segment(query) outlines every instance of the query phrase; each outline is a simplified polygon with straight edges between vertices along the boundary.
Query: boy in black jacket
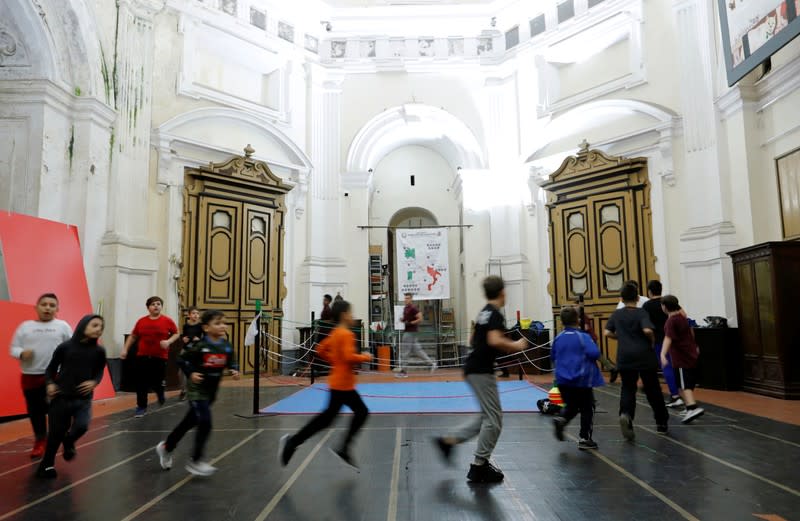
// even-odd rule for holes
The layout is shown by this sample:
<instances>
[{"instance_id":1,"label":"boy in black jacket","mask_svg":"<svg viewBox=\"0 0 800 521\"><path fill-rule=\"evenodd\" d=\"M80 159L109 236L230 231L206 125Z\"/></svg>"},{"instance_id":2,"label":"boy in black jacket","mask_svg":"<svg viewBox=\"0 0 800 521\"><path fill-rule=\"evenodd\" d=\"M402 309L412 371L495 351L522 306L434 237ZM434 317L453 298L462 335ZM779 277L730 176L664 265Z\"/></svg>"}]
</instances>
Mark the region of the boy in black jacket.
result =
<instances>
[{"instance_id":1,"label":"boy in black jacket","mask_svg":"<svg viewBox=\"0 0 800 521\"><path fill-rule=\"evenodd\" d=\"M46 370L47 393L51 400L49 412L49 422L50 426L45 453L36 473L37 477L48 478L58 477L54 466L55 456L62 443L64 447L63 456L66 461L72 460L76 455L75 442L87 431L91 415L91 404L94 389L101 381L106 363L105 349L97 343L104 330L104 319L98 315L87 315L79 322L71 339L57 347Z\"/></svg>"},{"instance_id":2,"label":"boy in black jacket","mask_svg":"<svg viewBox=\"0 0 800 521\"><path fill-rule=\"evenodd\" d=\"M233 349L231 345L225 338L227 326L224 322L224 312L211 310L203 313L201 323L205 336L199 341L187 347L180 355L180 365L188 379L188 397L190 408L183 420L177 425L164 441L155 446L162 467L165 471L172 467L172 453L182 438L190 429L197 427L195 443L191 460L185 467L188 472L200 476L211 476L217 469L203 459L204 449L212 428L210 406L215 399L221 378L225 369L230 369L235 380L239 378L238 367L234 360Z\"/></svg>"}]
</instances>

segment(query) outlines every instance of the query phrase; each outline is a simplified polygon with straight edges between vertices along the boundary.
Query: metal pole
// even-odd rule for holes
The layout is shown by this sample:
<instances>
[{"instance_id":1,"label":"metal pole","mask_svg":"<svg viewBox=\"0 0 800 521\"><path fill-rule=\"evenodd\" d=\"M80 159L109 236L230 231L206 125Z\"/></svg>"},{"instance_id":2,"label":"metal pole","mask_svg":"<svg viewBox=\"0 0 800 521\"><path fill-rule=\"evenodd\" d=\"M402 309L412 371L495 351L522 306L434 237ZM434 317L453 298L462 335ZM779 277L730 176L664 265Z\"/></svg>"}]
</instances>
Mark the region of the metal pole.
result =
<instances>
[{"instance_id":1,"label":"metal pole","mask_svg":"<svg viewBox=\"0 0 800 521\"><path fill-rule=\"evenodd\" d=\"M252 414L256 415L260 413L259 400L260 374L260 356L262 335L261 334L261 300L256 300L256 311L257 315L256 322L256 326L257 330L254 345L255 350L254 357L253 399L253 410Z\"/></svg>"},{"instance_id":2,"label":"metal pole","mask_svg":"<svg viewBox=\"0 0 800 521\"><path fill-rule=\"evenodd\" d=\"M315 349L315 342L316 338L315 327L315 313L313 310L311 313L311 329L309 341L309 349ZM315 382L315 354L309 354L310 366L310 383L312 386Z\"/></svg>"}]
</instances>

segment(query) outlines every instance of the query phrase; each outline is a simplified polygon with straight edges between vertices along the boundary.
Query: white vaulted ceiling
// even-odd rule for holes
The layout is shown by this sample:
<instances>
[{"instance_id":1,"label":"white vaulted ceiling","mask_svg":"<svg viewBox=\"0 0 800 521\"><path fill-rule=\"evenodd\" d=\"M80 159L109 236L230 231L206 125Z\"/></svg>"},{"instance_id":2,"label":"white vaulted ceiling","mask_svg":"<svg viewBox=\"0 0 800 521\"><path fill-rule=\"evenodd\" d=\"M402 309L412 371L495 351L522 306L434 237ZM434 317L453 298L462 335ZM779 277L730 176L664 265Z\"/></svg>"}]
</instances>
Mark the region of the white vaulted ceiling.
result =
<instances>
[{"instance_id":1,"label":"white vaulted ceiling","mask_svg":"<svg viewBox=\"0 0 800 521\"><path fill-rule=\"evenodd\" d=\"M458 5L490 4L496 0L322 0L326 3L336 8L369 7L381 7L397 5Z\"/></svg>"}]
</instances>

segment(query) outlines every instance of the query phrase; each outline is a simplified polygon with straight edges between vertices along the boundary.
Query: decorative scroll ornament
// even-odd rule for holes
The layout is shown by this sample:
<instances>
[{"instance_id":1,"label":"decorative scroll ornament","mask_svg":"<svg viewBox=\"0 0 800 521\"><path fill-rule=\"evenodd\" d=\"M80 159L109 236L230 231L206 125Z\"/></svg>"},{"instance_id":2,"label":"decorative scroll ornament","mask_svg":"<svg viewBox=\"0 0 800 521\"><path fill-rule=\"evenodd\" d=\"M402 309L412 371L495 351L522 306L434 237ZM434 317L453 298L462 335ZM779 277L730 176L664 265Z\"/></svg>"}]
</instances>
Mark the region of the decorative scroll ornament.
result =
<instances>
[{"instance_id":1,"label":"decorative scroll ornament","mask_svg":"<svg viewBox=\"0 0 800 521\"><path fill-rule=\"evenodd\" d=\"M15 55L17 51L17 45L15 40L13 36L9 33L3 30L0 30L0 57L9 57Z\"/></svg>"}]
</instances>

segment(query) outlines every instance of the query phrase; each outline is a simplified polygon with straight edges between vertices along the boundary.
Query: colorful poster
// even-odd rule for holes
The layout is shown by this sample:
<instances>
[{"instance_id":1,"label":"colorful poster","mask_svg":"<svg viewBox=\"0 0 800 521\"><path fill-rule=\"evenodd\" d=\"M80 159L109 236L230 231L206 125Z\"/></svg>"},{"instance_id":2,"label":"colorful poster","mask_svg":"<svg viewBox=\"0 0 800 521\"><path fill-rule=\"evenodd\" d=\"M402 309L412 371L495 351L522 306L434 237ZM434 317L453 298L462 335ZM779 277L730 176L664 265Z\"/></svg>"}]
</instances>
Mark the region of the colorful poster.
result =
<instances>
[{"instance_id":1,"label":"colorful poster","mask_svg":"<svg viewBox=\"0 0 800 521\"><path fill-rule=\"evenodd\" d=\"M397 248L396 270L397 276L398 298L402 300L404 294L409 293L413 294L415 300L437 300L450 298L448 247L448 231L444 228L397 229L396 234Z\"/></svg>"}]
</instances>

